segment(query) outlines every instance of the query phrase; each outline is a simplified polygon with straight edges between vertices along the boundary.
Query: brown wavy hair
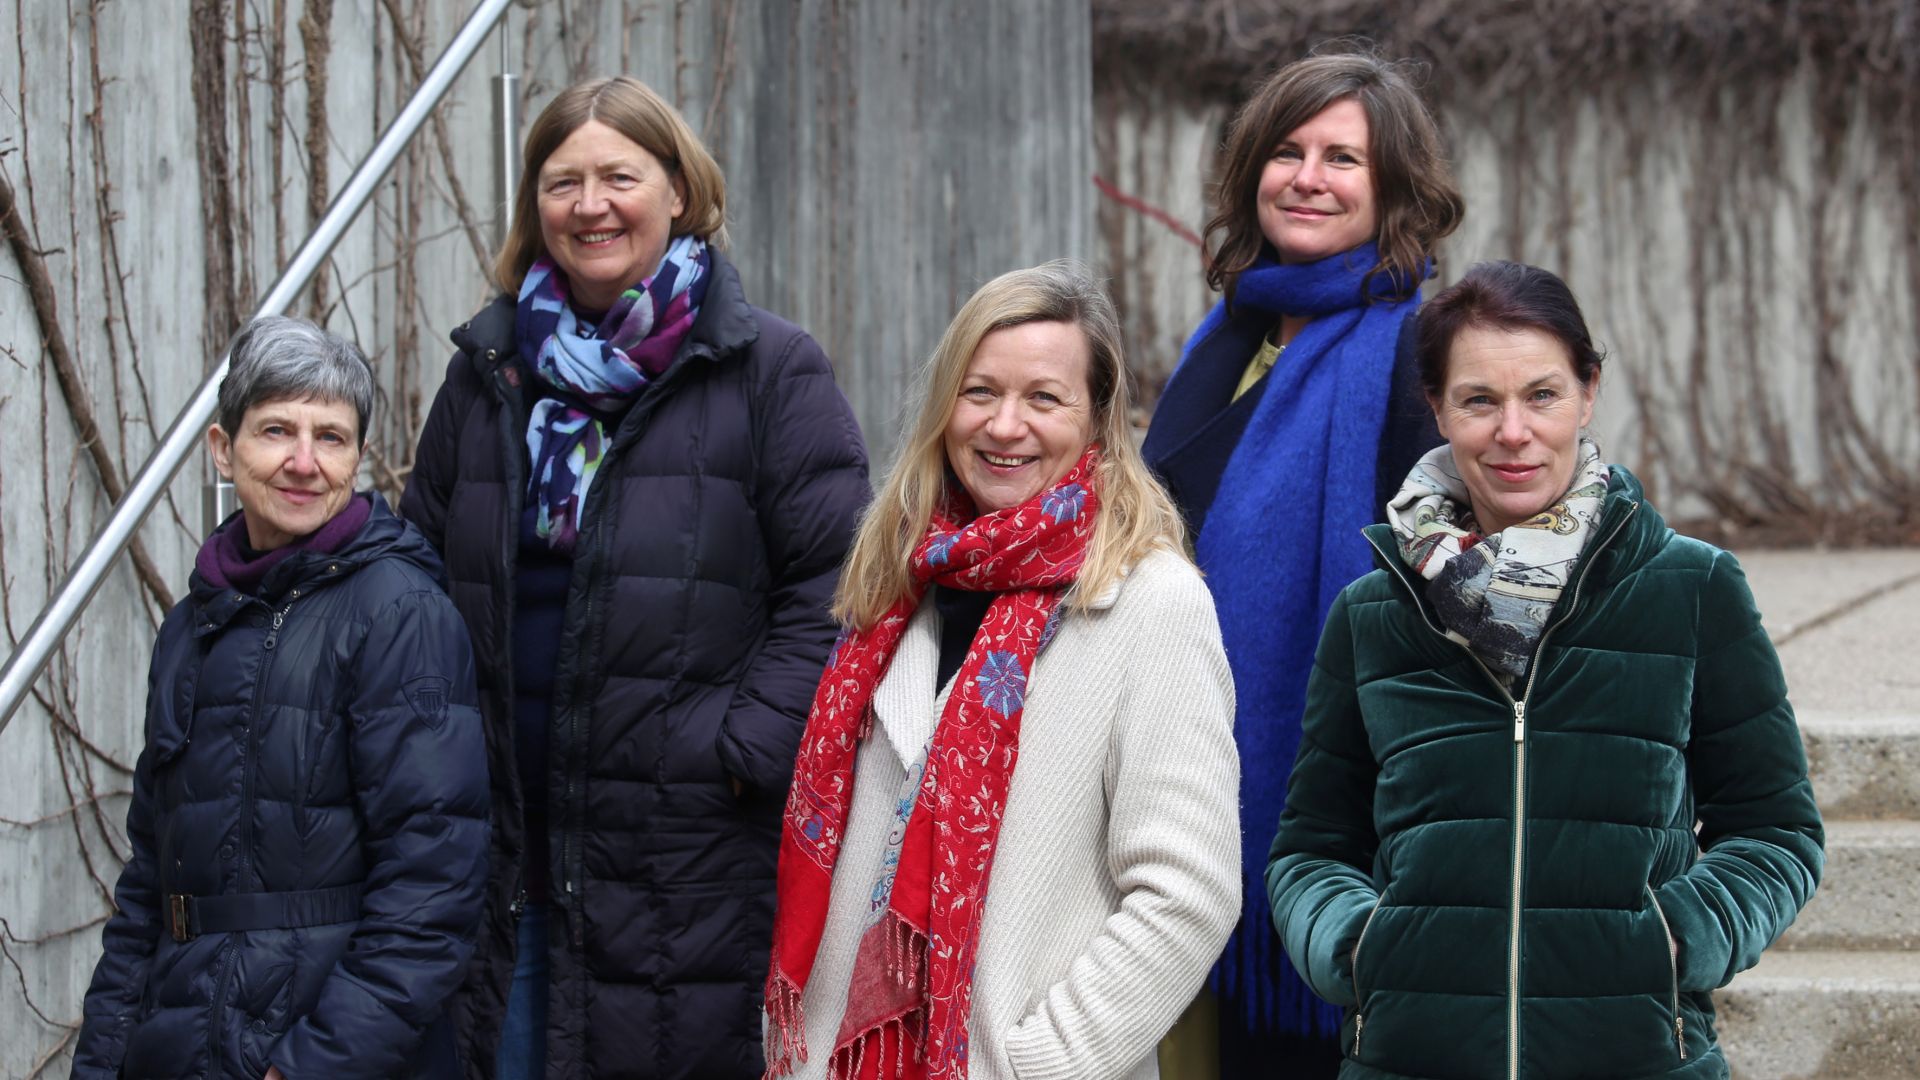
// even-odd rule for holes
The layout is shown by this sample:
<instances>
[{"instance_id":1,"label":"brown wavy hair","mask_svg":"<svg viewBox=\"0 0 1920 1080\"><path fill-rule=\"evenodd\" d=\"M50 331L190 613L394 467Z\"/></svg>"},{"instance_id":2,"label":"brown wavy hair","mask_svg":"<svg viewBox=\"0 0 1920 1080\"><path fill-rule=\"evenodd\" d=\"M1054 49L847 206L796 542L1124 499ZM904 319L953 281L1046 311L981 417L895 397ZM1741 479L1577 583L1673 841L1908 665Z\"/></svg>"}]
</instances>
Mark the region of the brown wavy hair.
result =
<instances>
[{"instance_id":1,"label":"brown wavy hair","mask_svg":"<svg viewBox=\"0 0 1920 1080\"><path fill-rule=\"evenodd\" d=\"M567 138L589 121L598 121L646 150L659 160L683 198L683 211L671 222L670 237L692 234L723 250L728 245L725 224L725 182L720 168L677 110L641 81L623 75L580 82L559 93L542 111L529 129L522 156L523 165L514 198L512 225L492 268L497 286L516 294L534 260L546 254L537 205L539 169Z\"/></svg>"},{"instance_id":2,"label":"brown wavy hair","mask_svg":"<svg viewBox=\"0 0 1920 1080\"><path fill-rule=\"evenodd\" d=\"M1458 227L1465 210L1431 114L1413 86L1407 61L1386 62L1362 44L1342 43L1341 51L1311 56L1286 65L1265 80L1236 115L1228 132L1220 176L1214 190L1213 214L1204 227L1207 282L1231 304L1239 274L1251 266L1268 245L1258 222L1256 200L1260 176L1281 140L1336 101L1353 100L1363 108L1369 124L1371 174L1376 202L1379 260L1367 277L1387 272L1395 283L1395 298L1411 296L1426 275L1425 265L1435 254L1438 242Z\"/></svg>"}]
</instances>

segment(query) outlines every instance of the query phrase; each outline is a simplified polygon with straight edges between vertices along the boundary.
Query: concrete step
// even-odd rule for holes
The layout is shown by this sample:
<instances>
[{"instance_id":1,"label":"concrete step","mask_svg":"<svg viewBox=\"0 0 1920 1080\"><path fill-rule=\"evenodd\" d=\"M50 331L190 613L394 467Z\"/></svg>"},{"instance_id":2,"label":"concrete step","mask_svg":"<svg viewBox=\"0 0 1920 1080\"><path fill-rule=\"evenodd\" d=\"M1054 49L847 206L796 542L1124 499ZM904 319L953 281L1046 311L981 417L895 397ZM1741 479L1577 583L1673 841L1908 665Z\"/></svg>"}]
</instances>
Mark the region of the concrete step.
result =
<instances>
[{"instance_id":1,"label":"concrete step","mask_svg":"<svg viewBox=\"0 0 1920 1080\"><path fill-rule=\"evenodd\" d=\"M1920 715L1863 716L1802 711L1798 715L1816 798L1824 815L1837 819L1895 819L1920 820Z\"/></svg>"},{"instance_id":2,"label":"concrete step","mask_svg":"<svg viewBox=\"0 0 1920 1080\"><path fill-rule=\"evenodd\" d=\"M1920 882L1920 821L1849 821L1828 819L1825 873L1816 894L1775 947L1791 949L1920 950L1920 910L1916 910L1916 884Z\"/></svg>"},{"instance_id":3,"label":"concrete step","mask_svg":"<svg viewBox=\"0 0 1920 1080\"><path fill-rule=\"evenodd\" d=\"M1730 987L1715 994L1722 1046L1736 1080L1909 1080L1920 1076L1920 952L1783 951L1766 952L1758 966L1736 978Z\"/></svg>"}]
</instances>

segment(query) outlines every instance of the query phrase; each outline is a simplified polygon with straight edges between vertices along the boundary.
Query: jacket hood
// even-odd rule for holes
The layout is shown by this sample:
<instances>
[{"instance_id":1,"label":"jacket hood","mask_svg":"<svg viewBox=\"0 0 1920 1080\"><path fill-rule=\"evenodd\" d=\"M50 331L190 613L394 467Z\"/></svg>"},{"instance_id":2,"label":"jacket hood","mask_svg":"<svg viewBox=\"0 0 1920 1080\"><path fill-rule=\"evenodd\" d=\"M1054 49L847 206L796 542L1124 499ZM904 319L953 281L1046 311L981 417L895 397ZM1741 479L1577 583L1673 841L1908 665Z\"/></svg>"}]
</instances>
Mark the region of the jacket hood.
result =
<instances>
[{"instance_id":1,"label":"jacket hood","mask_svg":"<svg viewBox=\"0 0 1920 1080\"><path fill-rule=\"evenodd\" d=\"M297 588L341 579L378 559L395 558L411 562L444 588L445 576L441 557L418 529L394 514L384 497L377 491L359 493L371 498L372 512L365 526L337 552L301 551L268 572L255 594L219 586L195 570L190 579L191 600L201 611L195 623L197 633L212 632L256 600L274 603Z\"/></svg>"},{"instance_id":2,"label":"jacket hood","mask_svg":"<svg viewBox=\"0 0 1920 1080\"><path fill-rule=\"evenodd\" d=\"M676 365L691 359L718 359L742 353L759 337L759 326L746 299L736 268L722 252L709 246L712 261L707 292L695 322L675 361ZM453 344L466 356L483 382L490 383L496 371L519 355L515 328L517 297L502 292L468 321L449 334Z\"/></svg>"}]
</instances>

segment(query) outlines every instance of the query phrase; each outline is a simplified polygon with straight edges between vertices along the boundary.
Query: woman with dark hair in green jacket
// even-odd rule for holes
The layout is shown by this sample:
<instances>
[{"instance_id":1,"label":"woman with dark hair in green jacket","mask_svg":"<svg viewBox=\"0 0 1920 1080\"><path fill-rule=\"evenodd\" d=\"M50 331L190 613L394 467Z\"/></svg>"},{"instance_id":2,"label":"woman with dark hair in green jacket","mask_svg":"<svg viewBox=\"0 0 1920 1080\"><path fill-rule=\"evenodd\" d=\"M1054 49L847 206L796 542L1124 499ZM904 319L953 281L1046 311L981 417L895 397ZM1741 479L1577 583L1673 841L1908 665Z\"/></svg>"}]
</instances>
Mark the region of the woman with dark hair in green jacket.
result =
<instances>
[{"instance_id":1,"label":"woman with dark hair in green jacket","mask_svg":"<svg viewBox=\"0 0 1920 1080\"><path fill-rule=\"evenodd\" d=\"M1575 300L1557 275L1514 263L1485 263L1422 308L1417 349L1425 391L1447 444L1422 458L1369 536L1382 567L1344 590L1328 615L1309 688L1303 736L1266 875L1275 921L1288 953L1314 991L1345 1008L1343 1078L1726 1077L1709 993L1755 962L1808 900L1821 874L1823 833L1782 671L1734 557L1669 530L1626 468L1605 463L1582 430L1590 419L1602 365Z\"/></svg>"}]
</instances>

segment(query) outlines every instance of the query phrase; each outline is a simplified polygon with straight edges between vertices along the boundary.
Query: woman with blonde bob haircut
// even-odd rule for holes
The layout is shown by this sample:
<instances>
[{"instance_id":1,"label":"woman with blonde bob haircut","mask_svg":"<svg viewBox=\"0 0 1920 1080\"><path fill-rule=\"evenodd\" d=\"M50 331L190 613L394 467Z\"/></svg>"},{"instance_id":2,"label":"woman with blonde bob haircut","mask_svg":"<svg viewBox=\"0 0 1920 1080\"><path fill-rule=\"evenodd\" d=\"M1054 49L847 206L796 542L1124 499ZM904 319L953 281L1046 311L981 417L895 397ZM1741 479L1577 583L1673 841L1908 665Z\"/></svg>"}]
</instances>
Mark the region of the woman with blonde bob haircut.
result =
<instances>
[{"instance_id":1,"label":"woman with blonde bob haircut","mask_svg":"<svg viewBox=\"0 0 1920 1080\"><path fill-rule=\"evenodd\" d=\"M834 604L844 628L813 702L783 823L773 961L766 989L769 1074L808 1077L1156 1077L1153 1048L1194 992L1238 914L1237 762L1231 742L1232 688L1208 592L1184 554L1178 514L1133 448L1125 364L1111 300L1080 268L1060 261L999 276L965 303L920 374L916 409L897 461L864 518Z\"/></svg>"},{"instance_id":2,"label":"woman with blonde bob haircut","mask_svg":"<svg viewBox=\"0 0 1920 1080\"><path fill-rule=\"evenodd\" d=\"M821 347L798 326L750 304L725 248L725 179L682 117L643 83L619 76L564 89L530 126L511 231L493 269L503 293L451 336L458 349L427 423L401 510L444 552L453 595L476 643L492 785L495 845L486 919L455 1017L466 1058L493 1080L568 1075L640 1061L674 1076L749 1076L762 1068L757 975L770 938L779 811L810 696L835 631L827 609L868 487L861 436Z\"/></svg>"}]
</instances>

